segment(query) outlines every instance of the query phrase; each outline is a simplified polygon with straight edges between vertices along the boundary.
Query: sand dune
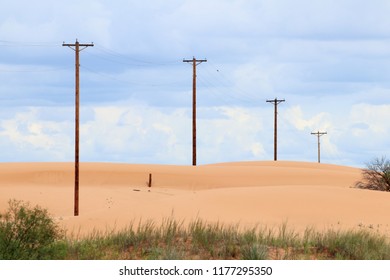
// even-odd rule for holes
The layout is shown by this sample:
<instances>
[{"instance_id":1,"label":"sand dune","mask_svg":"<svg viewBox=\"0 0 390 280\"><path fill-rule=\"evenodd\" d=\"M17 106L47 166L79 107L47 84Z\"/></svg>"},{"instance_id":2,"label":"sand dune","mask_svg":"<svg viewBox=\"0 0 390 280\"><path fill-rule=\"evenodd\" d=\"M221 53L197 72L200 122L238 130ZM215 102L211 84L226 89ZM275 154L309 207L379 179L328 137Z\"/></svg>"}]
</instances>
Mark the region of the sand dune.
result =
<instances>
[{"instance_id":1,"label":"sand dune","mask_svg":"<svg viewBox=\"0 0 390 280\"><path fill-rule=\"evenodd\" d=\"M390 211L390 194L353 188L355 182L361 179L361 169L325 164L277 161L214 164L200 166L146 165L99 163L81 163L80 168L80 216L73 217L73 163L0 163L0 211L6 210L8 199L20 199L46 207L69 232L87 233L94 229L102 230L115 228L119 229L134 221L152 219L158 223L163 219L172 216L177 219L188 221L198 218L213 222L217 221L228 224L238 223L243 227L250 227L256 225L278 226L284 222L299 231L309 227L324 229L331 227L340 228L367 228L390 236L390 229L388 215ZM149 174L152 173L152 188L147 187Z\"/></svg>"}]
</instances>

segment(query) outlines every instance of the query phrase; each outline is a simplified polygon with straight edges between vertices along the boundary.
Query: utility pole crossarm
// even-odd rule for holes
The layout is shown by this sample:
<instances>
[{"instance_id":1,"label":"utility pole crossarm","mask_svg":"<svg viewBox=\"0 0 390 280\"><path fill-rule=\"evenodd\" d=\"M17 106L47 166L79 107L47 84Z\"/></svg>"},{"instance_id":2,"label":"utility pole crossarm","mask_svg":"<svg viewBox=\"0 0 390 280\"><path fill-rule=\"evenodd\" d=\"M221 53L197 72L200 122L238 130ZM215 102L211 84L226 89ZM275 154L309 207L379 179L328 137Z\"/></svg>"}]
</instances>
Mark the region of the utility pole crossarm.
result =
<instances>
[{"instance_id":1,"label":"utility pole crossarm","mask_svg":"<svg viewBox=\"0 0 390 280\"><path fill-rule=\"evenodd\" d=\"M194 61L198 64L196 65L198 65L203 62L207 62L207 59L198 59L192 58L194 59L183 59L183 62L191 63Z\"/></svg>"},{"instance_id":2,"label":"utility pole crossarm","mask_svg":"<svg viewBox=\"0 0 390 280\"><path fill-rule=\"evenodd\" d=\"M85 44L80 44L79 42L79 46L82 47L93 47L94 45L93 43ZM73 44L71 44L63 43L62 46L73 47L77 44L77 42Z\"/></svg>"},{"instance_id":3,"label":"utility pole crossarm","mask_svg":"<svg viewBox=\"0 0 390 280\"><path fill-rule=\"evenodd\" d=\"M66 44L65 42L61 45L64 47L68 47L73 49L73 47L75 47L78 43L79 47L83 47L83 49L78 51L81 51L86 48L89 47L93 47L94 45L93 43L87 44L80 44L80 43L76 41L76 43L72 44Z\"/></svg>"},{"instance_id":4,"label":"utility pole crossarm","mask_svg":"<svg viewBox=\"0 0 390 280\"><path fill-rule=\"evenodd\" d=\"M316 131L318 132L313 132L310 134L320 136L328 134L326 133L328 132L324 132Z\"/></svg>"},{"instance_id":5,"label":"utility pole crossarm","mask_svg":"<svg viewBox=\"0 0 390 280\"><path fill-rule=\"evenodd\" d=\"M193 59L183 59L183 62L190 63L192 63L193 69L193 119L193 131L192 135L193 141L192 147L193 145L192 154L193 154L192 161L192 165L195 166L197 165L196 152L196 66L202 63L203 62L207 62L207 60L205 59L200 59L200 60L193 57Z\"/></svg>"},{"instance_id":6,"label":"utility pole crossarm","mask_svg":"<svg viewBox=\"0 0 390 280\"><path fill-rule=\"evenodd\" d=\"M281 102L285 102L285 99L280 99L280 100L276 98L272 100L266 100L266 102L273 103L277 105L281 103Z\"/></svg>"},{"instance_id":7,"label":"utility pole crossarm","mask_svg":"<svg viewBox=\"0 0 390 280\"><path fill-rule=\"evenodd\" d=\"M318 163L320 163L320 137L327 134L327 132L322 132L318 131L316 132L312 132L311 135L315 135L317 136L318 148Z\"/></svg>"}]
</instances>

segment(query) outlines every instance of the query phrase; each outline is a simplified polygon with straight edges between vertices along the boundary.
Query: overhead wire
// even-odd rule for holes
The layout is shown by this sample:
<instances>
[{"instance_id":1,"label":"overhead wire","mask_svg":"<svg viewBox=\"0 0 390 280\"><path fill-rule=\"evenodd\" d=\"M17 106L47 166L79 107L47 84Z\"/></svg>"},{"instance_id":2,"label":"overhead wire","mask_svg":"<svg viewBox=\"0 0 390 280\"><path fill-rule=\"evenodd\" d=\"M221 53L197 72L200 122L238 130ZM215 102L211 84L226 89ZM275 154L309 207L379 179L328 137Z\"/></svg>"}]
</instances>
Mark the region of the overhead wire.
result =
<instances>
[{"instance_id":1,"label":"overhead wire","mask_svg":"<svg viewBox=\"0 0 390 280\"><path fill-rule=\"evenodd\" d=\"M126 84L129 84L129 81L122 80L115 77L111 75L106 74L92 69L82 64L80 64L80 68L84 69L91 73L98 75L107 79L109 79L118 82Z\"/></svg>"},{"instance_id":2,"label":"overhead wire","mask_svg":"<svg viewBox=\"0 0 390 280\"><path fill-rule=\"evenodd\" d=\"M121 59L120 61L112 59L112 62L124 64L126 64L138 66L162 66L179 64L182 61L178 60L164 61L147 60L135 58L131 56L121 53L98 44L95 44L96 49L102 53L103 53L111 57ZM123 60L127 61L125 62L121 61ZM106 57L107 60L111 60L109 59Z\"/></svg>"},{"instance_id":3,"label":"overhead wire","mask_svg":"<svg viewBox=\"0 0 390 280\"><path fill-rule=\"evenodd\" d=\"M60 47L61 45L61 43L57 42L28 42L16 41L0 40L0 47Z\"/></svg>"},{"instance_id":4,"label":"overhead wire","mask_svg":"<svg viewBox=\"0 0 390 280\"><path fill-rule=\"evenodd\" d=\"M219 99L222 99L223 103L231 105L236 105L237 99L228 94L225 93L228 92L228 89L224 87L222 88L218 86L202 75L197 76L197 77L199 81L199 84L203 85L206 89L216 97Z\"/></svg>"},{"instance_id":5,"label":"overhead wire","mask_svg":"<svg viewBox=\"0 0 390 280\"><path fill-rule=\"evenodd\" d=\"M219 94L225 100L229 99L231 101L238 101L242 103L248 104L252 104L258 101L252 98L254 97L250 97L246 94L243 94L243 92L235 87L233 82L229 79L224 76L219 75L221 71L215 66L210 70L210 68L206 67L200 72L204 71L208 75L200 74L198 76L200 80L207 83L216 90ZM208 76L215 82L211 82L207 77ZM222 92L219 88L223 88L226 89ZM217 82L220 85L216 85Z\"/></svg>"},{"instance_id":6,"label":"overhead wire","mask_svg":"<svg viewBox=\"0 0 390 280\"><path fill-rule=\"evenodd\" d=\"M234 82L224 75L224 71L219 70L222 68L216 66L212 61L210 61L210 65L212 65L216 71L214 71L214 73L216 72L219 74L215 76L219 78L218 79L222 81L223 80L227 81L230 84L234 84ZM253 102L253 94L251 94L244 90L239 88L235 88L234 90L236 93L241 95L247 98Z\"/></svg>"},{"instance_id":7,"label":"overhead wire","mask_svg":"<svg viewBox=\"0 0 390 280\"><path fill-rule=\"evenodd\" d=\"M38 67L36 66L32 66L27 64L21 65L23 64L17 64L13 66L8 69L5 69L6 64L0 65L0 72L5 73L22 73L45 72L52 72L61 71L69 68L69 66L54 67L42 65ZM14 48L19 47L61 47L61 44L58 42L38 42L18 41L0 40L0 47L10 47Z\"/></svg>"},{"instance_id":8,"label":"overhead wire","mask_svg":"<svg viewBox=\"0 0 390 280\"><path fill-rule=\"evenodd\" d=\"M84 65L80 65L80 68L87 70L87 71L96 75L98 75L107 79L118 82L124 84L136 86L148 86L152 87L171 86L176 84L178 83L157 83L153 82L153 83L147 81L144 83L126 80L118 78L112 75L107 74L96 70L91 69L91 68L86 66L83 64Z\"/></svg>"},{"instance_id":9,"label":"overhead wire","mask_svg":"<svg viewBox=\"0 0 390 280\"><path fill-rule=\"evenodd\" d=\"M117 60L110 57L107 57L100 54L92 53L94 52L89 52L88 55L93 56L102 60L104 60L110 62L114 64L118 64L128 66L146 66L143 64L129 62L122 60Z\"/></svg>"},{"instance_id":10,"label":"overhead wire","mask_svg":"<svg viewBox=\"0 0 390 280\"><path fill-rule=\"evenodd\" d=\"M89 55L95 57L101 60L107 61L113 64L134 67L147 67L167 65L179 65L178 60L161 62L162 61L149 61L138 59L128 55L120 53L114 50L105 47L99 44L93 44L96 48L97 52L94 52L95 48L86 55ZM138 81L131 81L118 78L100 71L94 70L90 68L83 65L83 68L90 72L104 77L111 80L126 84L138 86L156 87L167 86L173 86L179 84L176 82L160 82L152 81L143 83Z\"/></svg>"},{"instance_id":11,"label":"overhead wire","mask_svg":"<svg viewBox=\"0 0 390 280\"><path fill-rule=\"evenodd\" d=\"M71 67L69 66L59 67L40 69L39 68L33 69L19 69L15 70L5 69L1 69L1 64L0 67L0 72L5 73L23 73L48 72L59 72L63 70L70 69Z\"/></svg>"},{"instance_id":12,"label":"overhead wire","mask_svg":"<svg viewBox=\"0 0 390 280\"><path fill-rule=\"evenodd\" d=\"M198 75L201 84L203 83L208 89L228 104L234 104L238 101L247 104L252 104L257 101L252 95L234 86L234 82L229 78L225 76L220 67L216 66L212 61L208 61L208 66L201 70L207 73ZM181 60L173 60L163 61L139 59L95 43L93 50L86 54L114 64L135 67L171 66L183 64ZM167 86L173 86L178 84L175 82L170 83L148 82L142 83L134 81L124 80L119 78L91 68L84 64L80 66L89 72L113 81L125 84L140 86L148 86L152 87ZM62 47L62 44L58 42L24 42L18 41L0 40L0 47ZM0 69L0 72L51 72L69 69L72 66L65 66L67 67L45 68L5 69Z\"/></svg>"}]
</instances>

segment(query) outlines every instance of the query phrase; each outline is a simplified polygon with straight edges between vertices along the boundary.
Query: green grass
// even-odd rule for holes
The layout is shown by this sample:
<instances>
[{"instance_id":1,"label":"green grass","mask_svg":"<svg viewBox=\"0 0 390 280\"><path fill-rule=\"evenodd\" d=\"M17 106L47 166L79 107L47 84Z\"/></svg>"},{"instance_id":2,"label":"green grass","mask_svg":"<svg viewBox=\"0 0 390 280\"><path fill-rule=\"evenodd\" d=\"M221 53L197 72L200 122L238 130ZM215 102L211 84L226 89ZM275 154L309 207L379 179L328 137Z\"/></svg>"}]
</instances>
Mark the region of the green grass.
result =
<instances>
[{"instance_id":1,"label":"green grass","mask_svg":"<svg viewBox=\"0 0 390 280\"><path fill-rule=\"evenodd\" d=\"M139 223L135 228L132 224L125 230L114 232L94 234L79 240L69 239L63 240L66 244L67 252L65 259L198 259L242 259L246 260L275 259L330 259L365 260L390 260L390 244L386 237L363 230L355 231L342 231L330 230L323 232L318 232L312 229L308 229L301 235L291 230L284 224L274 231L266 228L253 228L245 231L236 226L225 226L218 223L211 224L200 220L193 221L186 226L172 219L158 226L151 222Z\"/></svg>"},{"instance_id":2,"label":"green grass","mask_svg":"<svg viewBox=\"0 0 390 280\"><path fill-rule=\"evenodd\" d=\"M225 225L218 223L208 223L199 219L186 224L167 217L159 226L152 221L139 222L138 224L130 223L128 227L118 231L94 232L87 236L80 238L66 236L48 217L47 211L37 208L31 208L26 204L15 202L11 206L14 215L12 220L8 215L0 215L0 259L80 259L84 260L147 259L159 260L192 259L234 259L254 260L269 259L324 259L331 260L335 259L360 260L390 260L390 243L386 237L363 229L344 231L331 230L320 232L308 228L303 234L299 234L288 227L286 222L276 229L257 227L245 230L236 225ZM43 222L35 223L31 230L31 217ZM23 239L24 234L29 237Z\"/></svg>"}]
</instances>

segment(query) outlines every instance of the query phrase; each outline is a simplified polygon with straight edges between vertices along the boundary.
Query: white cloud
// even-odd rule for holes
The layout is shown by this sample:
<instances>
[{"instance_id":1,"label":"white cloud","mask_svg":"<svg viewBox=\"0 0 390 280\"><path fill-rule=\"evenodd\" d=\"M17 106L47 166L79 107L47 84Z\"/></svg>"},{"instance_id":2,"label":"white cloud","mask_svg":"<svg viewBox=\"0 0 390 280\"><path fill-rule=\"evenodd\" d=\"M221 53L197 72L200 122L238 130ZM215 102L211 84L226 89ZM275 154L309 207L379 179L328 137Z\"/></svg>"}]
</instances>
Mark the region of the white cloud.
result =
<instances>
[{"instance_id":1,"label":"white cloud","mask_svg":"<svg viewBox=\"0 0 390 280\"><path fill-rule=\"evenodd\" d=\"M107 106L95 106L93 110L95 116L90 120L82 125L82 146L84 150L83 155L85 159L94 160L122 161L127 162L148 162L154 163L166 160L167 163L182 163L186 159L180 154L182 148L186 143L182 136L184 116L182 109L176 109L172 112L166 113L157 108L147 106L126 104L127 105Z\"/></svg>"},{"instance_id":2,"label":"white cloud","mask_svg":"<svg viewBox=\"0 0 390 280\"><path fill-rule=\"evenodd\" d=\"M256 142L251 145L251 151L253 155L253 156L257 157L261 158L259 157L264 157L265 153L265 151L263 146L260 142Z\"/></svg>"},{"instance_id":3,"label":"white cloud","mask_svg":"<svg viewBox=\"0 0 390 280\"><path fill-rule=\"evenodd\" d=\"M380 105L362 104L358 104L353 106L350 113L350 117L352 124L366 124L366 127L355 127L354 130L367 130L370 134L383 135L388 135L390 130L390 122L387 120L390 120L390 105L386 104Z\"/></svg>"},{"instance_id":4,"label":"white cloud","mask_svg":"<svg viewBox=\"0 0 390 280\"><path fill-rule=\"evenodd\" d=\"M123 104L104 106L83 107L81 111L93 114L81 122L81 161L107 161L157 163L190 164L191 158L191 115L189 109L177 109L169 110L137 104ZM388 105L356 104L344 120L337 121L325 112L312 116L305 116L301 107L294 106L280 111L279 140L279 159L300 160L316 160L316 140L310 135L310 131L325 130L329 133L321 138L322 161L344 164L353 164L354 157L361 158L354 165L362 164L378 153L377 148L387 144L390 128L388 122L390 109ZM232 107L211 107L206 109L211 118L198 118L198 160L199 164L227 161L254 160L269 160L273 150L273 127L271 110L258 110L258 108ZM8 161L28 160L33 161L73 161L74 118L66 120L46 120L46 111L50 114L50 108L34 107L20 112L0 122L0 138L3 160ZM206 108L199 108L199 112L201 116ZM386 148L381 154L390 151Z\"/></svg>"},{"instance_id":5,"label":"white cloud","mask_svg":"<svg viewBox=\"0 0 390 280\"><path fill-rule=\"evenodd\" d=\"M213 109L221 115L212 119L200 120L198 127L199 155L200 161L208 163L226 161L253 160L260 160L264 159L265 153L262 141L261 133L263 129L262 116L256 109L239 107L214 107Z\"/></svg>"},{"instance_id":6,"label":"white cloud","mask_svg":"<svg viewBox=\"0 0 390 280\"><path fill-rule=\"evenodd\" d=\"M297 129L302 131L306 129L315 131L320 130L326 130L332 127L328 119L327 113L323 112L318 113L314 116L309 118L305 118L301 106L297 105L289 108L285 110L283 118Z\"/></svg>"},{"instance_id":7,"label":"white cloud","mask_svg":"<svg viewBox=\"0 0 390 280\"><path fill-rule=\"evenodd\" d=\"M68 133L70 127L69 123L64 122L48 121L41 120L38 115L42 108L30 108L22 112L17 113L14 117L0 121L0 137L3 143L2 154L7 157L1 160L16 161L26 159L39 161L44 160L59 160L61 161L70 159L69 154L71 150L71 137ZM8 150L8 147L12 147L12 150Z\"/></svg>"},{"instance_id":8,"label":"white cloud","mask_svg":"<svg viewBox=\"0 0 390 280\"><path fill-rule=\"evenodd\" d=\"M153 107L141 105L131 105L127 104L114 106L95 106L89 109L85 106L81 109L82 115L84 111L93 113L85 121L81 120L80 146L80 159L86 161L109 161L189 164L191 159L192 140L191 117L189 110L179 109L168 111ZM198 160L200 164L218 161L238 160L242 157L248 160L259 159L264 156L264 148L259 137L262 127L261 118L256 110L242 108L217 107L206 109L215 112L214 117L210 119L204 118L198 120ZM5 146L11 146L14 151L14 157L2 160L18 161L26 157L33 161L72 160L73 152L74 125L72 117L68 121L44 120L47 108L41 107L26 110L17 114L11 118L1 121L0 137Z\"/></svg>"}]
</instances>

